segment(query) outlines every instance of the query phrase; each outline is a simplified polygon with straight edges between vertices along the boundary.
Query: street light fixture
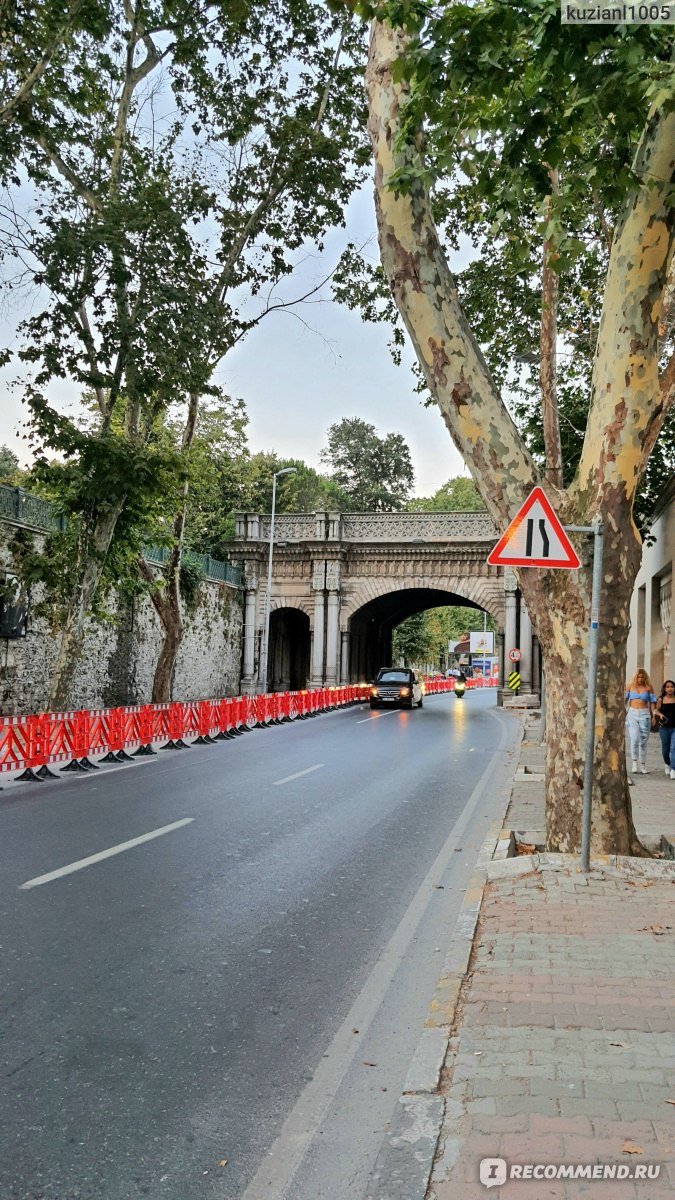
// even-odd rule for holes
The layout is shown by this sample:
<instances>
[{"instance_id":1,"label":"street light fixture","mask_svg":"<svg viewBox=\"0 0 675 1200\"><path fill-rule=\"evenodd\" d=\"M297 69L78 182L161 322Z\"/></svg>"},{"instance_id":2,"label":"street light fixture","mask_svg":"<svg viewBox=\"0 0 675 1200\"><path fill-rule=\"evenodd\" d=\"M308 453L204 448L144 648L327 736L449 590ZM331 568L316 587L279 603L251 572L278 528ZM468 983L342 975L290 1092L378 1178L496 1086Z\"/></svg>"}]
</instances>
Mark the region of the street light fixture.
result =
<instances>
[{"instance_id":1,"label":"street light fixture","mask_svg":"<svg viewBox=\"0 0 675 1200\"><path fill-rule=\"evenodd\" d=\"M297 468L289 467L274 473L270 530L268 564L267 587L265 602L263 636L261 651L260 672L261 689L264 694L268 689L268 659L272 574L277 479L282 476L297 472Z\"/></svg>"}]
</instances>

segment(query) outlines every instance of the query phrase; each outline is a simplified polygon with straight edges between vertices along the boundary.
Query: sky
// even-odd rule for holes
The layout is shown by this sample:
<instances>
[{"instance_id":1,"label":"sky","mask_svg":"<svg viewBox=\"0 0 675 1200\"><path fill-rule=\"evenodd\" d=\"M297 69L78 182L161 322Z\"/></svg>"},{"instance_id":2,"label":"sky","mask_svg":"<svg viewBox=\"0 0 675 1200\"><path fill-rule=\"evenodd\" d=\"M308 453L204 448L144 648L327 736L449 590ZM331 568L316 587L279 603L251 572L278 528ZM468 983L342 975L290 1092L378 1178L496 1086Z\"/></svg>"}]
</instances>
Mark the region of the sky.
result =
<instances>
[{"instance_id":1,"label":"sky","mask_svg":"<svg viewBox=\"0 0 675 1200\"><path fill-rule=\"evenodd\" d=\"M411 370L412 350L407 346L401 367L394 364L387 346L388 332L385 326L365 324L358 314L330 301L327 293L325 302L304 304L295 315L289 310L269 314L223 362L215 377L229 394L244 399L250 421L248 433L250 451L275 450L280 456L303 459L308 465L326 471L319 458L329 426L344 417L358 417L375 426L379 433L400 432L409 446L415 472L414 495L431 495L449 478L467 472L436 407L425 407ZM345 243L352 240L363 246L375 261L377 253L372 185L366 185L353 200L346 214L346 228L329 234L323 255L307 257L297 278L287 285L287 294L298 295L333 268ZM0 372L0 444L10 445L24 465L31 458L20 427L24 418L19 391L8 386L17 373L16 364ZM0 319L0 344L18 346L15 328L22 312L19 306L4 307ZM65 403L71 391L63 382L52 393L53 402ZM450 266L464 267L468 256L462 254Z\"/></svg>"}]
</instances>

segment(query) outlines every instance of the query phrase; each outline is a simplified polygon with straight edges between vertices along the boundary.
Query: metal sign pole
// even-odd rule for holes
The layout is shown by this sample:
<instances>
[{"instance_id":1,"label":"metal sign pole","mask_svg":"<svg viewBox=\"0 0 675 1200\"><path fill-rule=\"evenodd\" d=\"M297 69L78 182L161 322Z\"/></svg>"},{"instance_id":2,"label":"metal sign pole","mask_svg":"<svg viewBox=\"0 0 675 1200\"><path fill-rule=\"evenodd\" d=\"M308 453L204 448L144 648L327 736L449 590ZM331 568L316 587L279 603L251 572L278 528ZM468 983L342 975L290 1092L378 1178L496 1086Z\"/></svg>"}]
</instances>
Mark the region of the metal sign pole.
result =
<instances>
[{"instance_id":1,"label":"metal sign pole","mask_svg":"<svg viewBox=\"0 0 675 1200\"><path fill-rule=\"evenodd\" d=\"M595 752L595 718L599 632L599 612L601 593L604 540L602 522L597 517L591 527L581 527L567 526L565 531L592 533L594 537L593 564L589 640L587 702L584 757L583 801L581 823L581 867L584 872L590 871L590 850L592 815L592 793Z\"/></svg>"}]
</instances>

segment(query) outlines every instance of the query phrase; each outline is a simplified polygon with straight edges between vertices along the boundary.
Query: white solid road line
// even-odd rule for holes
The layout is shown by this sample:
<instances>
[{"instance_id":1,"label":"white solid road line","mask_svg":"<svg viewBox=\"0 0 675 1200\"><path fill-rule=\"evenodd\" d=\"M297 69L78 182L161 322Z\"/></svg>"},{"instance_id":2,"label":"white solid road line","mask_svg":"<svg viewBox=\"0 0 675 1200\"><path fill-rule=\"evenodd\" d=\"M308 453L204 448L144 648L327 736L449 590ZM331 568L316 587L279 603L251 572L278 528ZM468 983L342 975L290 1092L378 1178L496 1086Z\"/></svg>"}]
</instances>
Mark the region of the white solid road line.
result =
<instances>
[{"instance_id":1,"label":"white solid road line","mask_svg":"<svg viewBox=\"0 0 675 1200\"><path fill-rule=\"evenodd\" d=\"M322 768L324 766L323 762L315 765L276 781L272 781L274 786L278 786L289 782L299 778Z\"/></svg>"},{"instance_id":2,"label":"white solid road line","mask_svg":"<svg viewBox=\"0 0 675 1200\"><path fill-rule=\"evenodd\" d=\"M359 720L355 723L365 723L366 721L377 720L388 715L393 715L398 712L403 710L391 709L393 710L377 713L373 716Z\"/></svg>"},{"instance_id":3,"label":"white solid road line","mask_svg":"<svg viewBox=\"0 0 675 1200\"><path fill-rule=\"evenodd\" d=\"M146 842L159 837L193 822L195 818L185 818L178 821L88 857L26 882L20 886L21 890L28 890L75 872Z\"/></svg>"},{"instance_id":4,"label":"white solid road line","mask_svg":"<svg viewBox=\"0 0 675 1200\"><path fill-rule=\"evenodd\" d=\"M370 1027L382 1005L396 973L428 909L435 884L448 866L470 820L479 804L483 802L494 777L503 767L507 730L500 717L495 717L501 726L499 744L450 832L446 841L340 1027L320 1060L313 1077L301 1093L293 1109L284 1122L277 1137L240 1200L291 1200L290 1187L352 1062L357 1056Z\"/></svg>"}]
</instances>

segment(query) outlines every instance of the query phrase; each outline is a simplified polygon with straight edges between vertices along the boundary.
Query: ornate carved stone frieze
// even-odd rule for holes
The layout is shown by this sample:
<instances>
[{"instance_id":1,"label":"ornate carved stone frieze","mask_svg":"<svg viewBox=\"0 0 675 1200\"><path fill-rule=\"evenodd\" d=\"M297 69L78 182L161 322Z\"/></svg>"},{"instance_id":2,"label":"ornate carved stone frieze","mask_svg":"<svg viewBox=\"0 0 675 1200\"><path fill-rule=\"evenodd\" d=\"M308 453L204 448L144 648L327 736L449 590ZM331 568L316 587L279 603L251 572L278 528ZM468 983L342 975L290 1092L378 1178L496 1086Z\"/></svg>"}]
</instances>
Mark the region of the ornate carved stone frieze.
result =
<instances>
[{"instance_id":1,"label":"ornate carved stone frieze","mask_svg":"<svg viewBox=\"0 0 675 1200\"><path fill-rule=\"evenodd\" d=\"M326 585L326 564L324 560L315 560L312 565L312 586L315 591L323 591Z\"/></svg>"},{"instance_id":2,"label":"ornate carved stone frieze","mask_svg":"<svg viewBox=\"0 0 675 1200\"><path fill-rule=\"evenodd\" d=\"M244 586L246 590L254 590L258 588L259 583L258 564L256 561L249 560L244 562Z\"/></svg>"},{"instance_id":3,"label":"ornate carved stone frieze","mask_svg":"<svg viewBox=\"0 0 675 1200\"><path fill-rule=\"evenodd\" d=\"M432 543L442 541L494 541L498 536L489 517L483 512L459 512L346 514L319 512L299 514L277 514L275 518L275 540L300 541L341 540L360 543L403 542ZM270 516L256 514L235 514L236 539L269 541Z\"/></svg>"},{"instance_id":4,"label":"ornate carved stone frieze","mask_svg":"<svg viewBox=\"0 0 675 1200\"><path fill-rule=\"evenodd\" d=\"M326 566L325 587L331 591L338 591L340 587L341 575L341 562L334 560L326 562Z\"/></svg>"},{"instance_id":5,"label":"ornate carved stone frieze","mask_svg":"<svg viewBox=\"0 0 675 1200\"><path fill-rule=\"evenodd\" d=\"M317 525L316 514L276 514L275 519L275 546L278 541L317 541ZM266 515L260 518L260 536L263 541L269 542L271 518ZM321 541L325 535L322 528Z\"/></svg>"},{"instance_id":6,"label":"ornate carved stone frieze","mask_svg":"<svg viewBox=\"0 0 675 1200\"><path fill-rule=\"evenodd\" d=\"M348 541L401 541L474 540L490 540L496 538L497 534L487 514L479 512L457 513L437 513L401 513L345 514L342 519L343 538Z\"/></svg>"}]
</instances>

